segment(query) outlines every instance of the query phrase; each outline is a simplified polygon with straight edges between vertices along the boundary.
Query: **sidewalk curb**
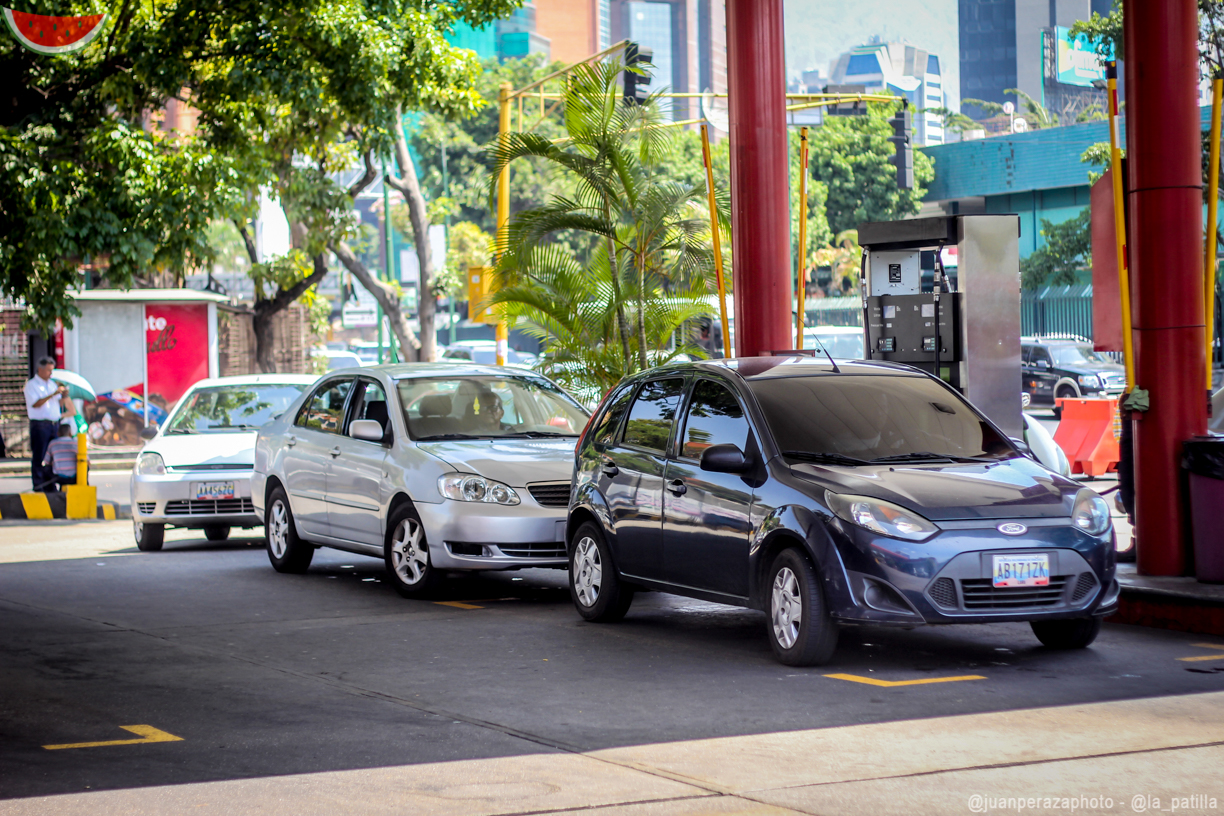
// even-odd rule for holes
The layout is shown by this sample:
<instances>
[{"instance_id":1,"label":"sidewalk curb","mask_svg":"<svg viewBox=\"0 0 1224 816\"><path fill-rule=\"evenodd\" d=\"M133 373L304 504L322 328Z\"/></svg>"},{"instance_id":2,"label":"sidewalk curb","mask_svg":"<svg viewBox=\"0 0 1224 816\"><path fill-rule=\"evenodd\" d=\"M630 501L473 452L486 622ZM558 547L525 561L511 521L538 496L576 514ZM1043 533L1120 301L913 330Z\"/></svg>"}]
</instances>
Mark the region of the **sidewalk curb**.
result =
<instances>
[{"instance_id":1,"label":"sidewalk curb","mask_svg":"<svg viewBox=\"0 0 1224 816\"><path fill-rule=\"evenodd\" d=\"M32 493L0 494L0 520L50 520L67 518L67 498L65 493ZM96 519L114 520L125 516L120 515L120 506L113 502L101 500L97 504Z\"/></svg>"},{"instance_id":2,"label":"sidewalk curb","mask_svg":"<svg viewBox=\"0 0 1224 816\"><path fill-rule=\"evenodd\" d=\"M1148 588L1128 587L1124 585L1121 592L1118 611L1105 620L1110 623L1128 624L1190 633L1212 635L1224 637L1224 603L1213 598L1195 597L1190 594Z\"/></svg>"}]
</instances>

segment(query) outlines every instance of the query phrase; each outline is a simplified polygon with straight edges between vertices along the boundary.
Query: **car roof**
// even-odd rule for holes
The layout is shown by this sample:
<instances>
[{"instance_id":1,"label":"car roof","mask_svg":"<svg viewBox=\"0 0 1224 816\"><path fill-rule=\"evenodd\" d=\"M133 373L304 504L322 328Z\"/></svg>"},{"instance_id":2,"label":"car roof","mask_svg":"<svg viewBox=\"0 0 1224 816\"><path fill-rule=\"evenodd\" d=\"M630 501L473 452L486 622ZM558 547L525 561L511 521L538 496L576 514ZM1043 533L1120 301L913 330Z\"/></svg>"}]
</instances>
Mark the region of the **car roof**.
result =
<instances>
[{"instance_id":1,"label":"car roof","mask_svg":"<svg viewBox=\"0 0 1224 816\"><path fill-rule=\"evenodd\" d=\"M671 371L682 372L686 371L733 372L747 380L823 375L838 376L852 375L861 376L923 376L922 372L909 366L879 361L856 361L842 360L834 366L827 359L803 355L750 357L671 363L639 373L638 377Z\"/></svg>"},{"instance_id":2,"label":"car roof","mask_svg":"<svg viewBox=\"0 0 1224 816\"><path fill-rule=\"evenodd\" d=\"M1091 345L1091 341L1082 338L1072 337L1042 337L1042 338L1027 336L1020 337L1021 343L1033 345L1073 345L1082 346Z\"/></svg>"},{"instance_id":3,"label":"car roof","mask_svg":"<svg viewBox=\"0 0 1224 816\"><path fill-rule=\"evenodd\" d=\"M308 385L313 383L319 379L318 375L269 373L265 374L243 375L204 379L193 384L192 388L212 387L232 385L238 386L264 384L285 384L290 385L297 384Z\"/></svg>"},{"instance_id":4,"label":"car roof","mask_svg":"<svg viewBox=\"0 0 1224 816\"><path fill-rule=\"evenodd\" d=\"M448 359L443 361L428 363L395 363L348 369L338 369L328 373L334 375L349 371L356 373L381 372L396 380L445 376L530 376L538 379L543 376L531 370L515 366L500 366L476 363L469 361Z\"/></svg>"}]
</instances>

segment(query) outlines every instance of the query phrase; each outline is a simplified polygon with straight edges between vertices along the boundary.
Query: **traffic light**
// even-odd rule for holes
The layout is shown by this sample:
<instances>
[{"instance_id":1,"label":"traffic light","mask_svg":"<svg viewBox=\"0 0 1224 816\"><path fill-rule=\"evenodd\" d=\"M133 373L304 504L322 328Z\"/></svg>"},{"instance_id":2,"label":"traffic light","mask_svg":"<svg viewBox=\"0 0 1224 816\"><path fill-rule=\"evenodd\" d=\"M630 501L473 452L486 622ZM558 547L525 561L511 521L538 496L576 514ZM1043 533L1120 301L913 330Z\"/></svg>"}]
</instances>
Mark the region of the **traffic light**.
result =
<instances>
[{"instance_id":1,"label":"traffic light","mask_svg":"<svg viewBox=\"0 0 1224 816\"><path fill-rule=\"evenodd\" d=\"M651 48L642 46L631 41L625 48L625 62L627 70L622 72L624 84L624 99L627 104L638 105L643 104L649 95L650 74L643 69L647 65L652 65L653 52ZM636 68L643 73L631 70Z\"/></svg>"},{"instance_id":2,"label":"traffic light","mask_svg":"<svg viewBox=\"0 0 1224 816\"><path fill-rule=\"evenodd\" d=\"M894 144L895 154L889 158L889 162L896 167L896 177L898 189L914 189L914 182L911 116L906 103L894 116L889 122L893 129L893 135L887 139Z\"/></svg>"}]
</instances>

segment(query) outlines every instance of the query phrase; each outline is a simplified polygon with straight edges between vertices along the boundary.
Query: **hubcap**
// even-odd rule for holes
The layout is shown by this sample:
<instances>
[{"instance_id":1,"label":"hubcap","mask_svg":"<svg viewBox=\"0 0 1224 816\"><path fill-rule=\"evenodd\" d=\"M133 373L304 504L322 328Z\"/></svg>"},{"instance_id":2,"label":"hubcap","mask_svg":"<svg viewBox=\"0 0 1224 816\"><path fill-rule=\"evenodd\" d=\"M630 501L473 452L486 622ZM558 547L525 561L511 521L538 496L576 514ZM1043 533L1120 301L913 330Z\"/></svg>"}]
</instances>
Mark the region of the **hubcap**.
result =
<instances>
[{"instance_id":1,"label":"hubcap","mask_svg":"<svg viewBox=\"0 0 1224 816\"><path fill-rule=\"evenodd\" d=\"M775 638L784 649L790 648L797 642L802 615L802 601L796 576L789 567L783 567L776 575L772 588L771 621Z\"/></svg>"},{"instance_id":2,"label":"hubcap","mask_svg":"<svg viewBox=\"0 0 1224 816\"><path fill-rule=\"evenodd\" d=\"M602 567L598 544L589 536L581 539L578 543L575 552L572 571L574 588L579 601L585 607L591 607L597 602L602 582Z\"/></svg>"},{"instance_id":3,"label":"hubcap","mask_svg":"<svg viewBox=\"0 0 1224 816\"><path fill-rule=\"evenodd\" d=\"M400 580L407 585L414 585L422 580L429 566L428 551L423 539L422 526L414 519L409 518L400 522L393 535L391 552L393 569Z\"/></svg>"},{"instance_id":4,"label":"hubcap","mask_svg":"<svg viewBox=\"0 0 1224 816\"><path fill-rule=\"evenodd\" d=\"M143 538L144 524L138 521L134 521L134 535L137 542L141 542Z\"/></svg>"},{"instance_id":5,"label":"hubcap","mask_svg":"<svg viewBox=\"0 0 1224 816\"><path fill-rule=\"evenodd\" d=\"M288 542L288 528L289 522L287 509L283 502L278 499L273 504L270 511L266 532L272 554L279 559L283 558L287 552Z\"/></svg>"}]
</instances>

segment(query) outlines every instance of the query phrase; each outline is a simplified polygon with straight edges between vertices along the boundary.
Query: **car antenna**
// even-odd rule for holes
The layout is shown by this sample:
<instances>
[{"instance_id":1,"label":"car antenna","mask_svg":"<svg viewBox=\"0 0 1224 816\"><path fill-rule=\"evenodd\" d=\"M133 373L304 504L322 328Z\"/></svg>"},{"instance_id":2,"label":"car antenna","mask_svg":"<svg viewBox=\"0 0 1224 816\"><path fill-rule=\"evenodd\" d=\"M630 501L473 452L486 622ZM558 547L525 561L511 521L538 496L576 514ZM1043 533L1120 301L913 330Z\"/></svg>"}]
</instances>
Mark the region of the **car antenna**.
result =
<instances>
[{"instance_id":1,"label":"car antenna","mask_svg":"<svg viewBox=\"0 0 1224 816\"><path fill-rule=\"evenodd\" d=\"M831 356L818 336L813 335L813 338L827 357L832 367L834 373L841 374L840 370L833 358Z\"/></svg>"}]
</instances>

